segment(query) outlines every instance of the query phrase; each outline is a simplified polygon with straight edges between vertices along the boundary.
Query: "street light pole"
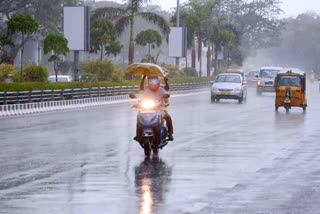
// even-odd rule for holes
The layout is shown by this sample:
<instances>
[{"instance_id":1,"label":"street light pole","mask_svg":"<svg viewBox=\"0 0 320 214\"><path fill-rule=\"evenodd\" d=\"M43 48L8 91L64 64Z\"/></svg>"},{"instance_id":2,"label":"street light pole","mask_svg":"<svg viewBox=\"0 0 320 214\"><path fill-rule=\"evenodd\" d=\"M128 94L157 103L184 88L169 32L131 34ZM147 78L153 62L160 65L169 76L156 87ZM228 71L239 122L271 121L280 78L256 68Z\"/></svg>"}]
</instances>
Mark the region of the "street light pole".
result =
<instances>
[{"instance_id":1,"label":"street light pole","mask_svg":"<svg viewBox=\"0 0 320 214\"><path fill-rule=\"evenodd\" d=\"M180 27L180 0L177 0L177 4L176 19L176 27ZM180 66L180 61L179 57L176 57L176 65L179 66Z\"/></svg>"},{"instance_id":2,"label":"street light pole","mask_svg":"<svg viewBox=\"0 0 320 214\"><path fill-rule=\"evenodd\" d=\"M74 81L79 81L79 55L80 55L78 50L75 50L74 53L74 64L73 68L74 72L73 75ZM75 0L75 6L78 6L79 0Z\"/></svg>"}]
</instances>

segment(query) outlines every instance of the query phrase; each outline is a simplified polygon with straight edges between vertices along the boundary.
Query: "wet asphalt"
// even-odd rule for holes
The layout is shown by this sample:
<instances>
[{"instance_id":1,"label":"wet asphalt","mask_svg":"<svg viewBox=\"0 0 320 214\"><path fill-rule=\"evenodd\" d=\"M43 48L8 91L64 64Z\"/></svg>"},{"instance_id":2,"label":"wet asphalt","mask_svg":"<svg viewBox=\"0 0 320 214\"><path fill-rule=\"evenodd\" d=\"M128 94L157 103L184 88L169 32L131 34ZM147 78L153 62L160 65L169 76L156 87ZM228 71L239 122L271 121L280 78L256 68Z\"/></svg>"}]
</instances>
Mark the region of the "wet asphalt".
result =
<instances>
[{"instance_id":1,"label":"wet asphalt","mask_svg":"<svg viewBox=\"0 0 320 214\"><path fill-rule=\"evenodd\" d=\"M318 90L318 83L313 83L308 90L308 108L305 114L300 108L294 109L288 114L281 108L277 114L274 109L274 94L267 94L257 98L254 88L249 90L247 103L239 104L235 101L222 101L217 104L211 104L208 92L194 95L172 98L169 110L174 122L175 134L175 141L160 151L159 157L145 158L141 147L131 139L135 136L136 110L130 108L132 103L119 104L83 110L52 113L0 120L0 214L8 214L136 214L172 214L201 213L286 214L320 214L320 94Z\"/></svg>"}]
</instances>

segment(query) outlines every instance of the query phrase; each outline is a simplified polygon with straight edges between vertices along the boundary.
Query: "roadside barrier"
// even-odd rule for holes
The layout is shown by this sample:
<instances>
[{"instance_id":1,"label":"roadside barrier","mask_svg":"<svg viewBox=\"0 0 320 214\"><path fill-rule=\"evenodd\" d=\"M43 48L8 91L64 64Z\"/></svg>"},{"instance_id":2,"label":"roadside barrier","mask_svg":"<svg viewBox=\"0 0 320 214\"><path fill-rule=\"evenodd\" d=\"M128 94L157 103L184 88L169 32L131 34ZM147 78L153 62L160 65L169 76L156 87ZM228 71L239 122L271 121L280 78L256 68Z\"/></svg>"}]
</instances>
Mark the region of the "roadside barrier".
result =
<instances>
[{"instance_id":1,"label":"roadside barrier","mask_svg":"<svg viewBox=\"0 0 320 214\"><path fill-rule=\"evenodd\" d=\"M40 90L28 91L6 92L0 92L0 105L20 104L29 103L34 103L54 101L69 100L81 99L88 98L109 97L114 96L127 95L132 92L136 92L139 91L139 86L116 86L112 87L104 87L82 88L71 89L51 90ZM170 85L170 91L181 91L206 87L209 85L209 82L194 82L192 83L186 83L174 84Z\"/></svg>"},{"instance_id":2,"label":"roadside barrier","mask_svg":"<svg viewBox=\"0 0 320 214\"><path fill-rule=\"evenodd\" d=\"M34 114L48 112L52 112L69 110L74 109L80 109L84 108L102 106L110 104L122 103L130 101L129 94L128 90L127 93L123 95L110 96L98 97L92 97L79 99L63 100L57 100L40 102L36 102L4 105L0 105L0 118L3 118L17 116ZM187 84L191 87L182 87L178 88L176 87L174 91L170 91L170 94L181 94L194 93L201 89L206 88L211 84L207 83L198 83L197 87L193 84Z\"/></svg>"}]
</instances>

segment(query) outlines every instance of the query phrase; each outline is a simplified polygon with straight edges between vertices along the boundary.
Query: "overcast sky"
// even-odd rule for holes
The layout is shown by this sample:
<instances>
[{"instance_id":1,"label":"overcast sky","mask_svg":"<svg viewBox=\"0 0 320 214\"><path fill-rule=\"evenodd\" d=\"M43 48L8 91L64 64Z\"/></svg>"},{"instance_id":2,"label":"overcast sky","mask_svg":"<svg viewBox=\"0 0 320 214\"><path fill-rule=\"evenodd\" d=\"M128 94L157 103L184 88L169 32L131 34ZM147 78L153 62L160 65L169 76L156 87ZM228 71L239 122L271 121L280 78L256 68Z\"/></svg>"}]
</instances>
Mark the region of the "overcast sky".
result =
<instances>
[{"instance_id":1,"label":"overcast sky","mask_svg":"<svg viewBox=\"0 0 320 214\"><path fill-rule=\"evenodd\" d=\"M282 8L284 12L283 16L287 17L290 16L295 16L301 13L309 11L312 11L320 14L320 0L282 0ZM176 7L177 1L175 0L152 0L151 3L154 4L161 5L162 9L169 10ZM125 0L112 0L119 3L121 3L125 2ZM187 1L188 0L180 0L181 3L183 3ZM95 0L98 1L100 0Z\"/></svg>"}]
</instances>

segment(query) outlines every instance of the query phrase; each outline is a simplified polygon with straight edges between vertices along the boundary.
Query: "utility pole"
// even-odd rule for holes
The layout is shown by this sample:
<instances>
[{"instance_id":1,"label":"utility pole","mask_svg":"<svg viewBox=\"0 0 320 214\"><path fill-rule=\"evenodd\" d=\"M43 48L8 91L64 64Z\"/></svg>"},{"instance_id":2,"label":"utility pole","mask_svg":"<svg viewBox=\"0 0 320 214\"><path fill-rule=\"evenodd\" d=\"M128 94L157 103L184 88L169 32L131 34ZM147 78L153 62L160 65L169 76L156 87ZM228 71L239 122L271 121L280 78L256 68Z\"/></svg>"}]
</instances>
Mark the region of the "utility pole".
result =
<instances>
[{"instance_id":1,"label":"utility pole","mask_svg":"<svg viewBox=\"0 0 320 214\"><path fill-rule=\"evenodd\" d=\"M180 0L177 0L177 7L176 16L177 14L176 19L176 27L180 27ZM179 57L176 57L176 64L179 68L180 64L180 60Z\"/></svg>"},{"instance_id":2,"label":"utility pole","mask_svg":"<svg viewBox=\"0 0 320 214\"><path fill-rule=\"evenodd\" d=\"M79 81L79 52L80 51L76 50L74 52L74 65L73 67L74 71L73 75L74 81ZM78 6L79 2L79 0L76 0L75 2L75 6Z\"/></svg>"}]
</instances>

